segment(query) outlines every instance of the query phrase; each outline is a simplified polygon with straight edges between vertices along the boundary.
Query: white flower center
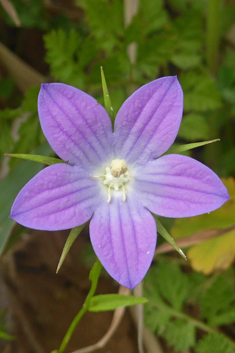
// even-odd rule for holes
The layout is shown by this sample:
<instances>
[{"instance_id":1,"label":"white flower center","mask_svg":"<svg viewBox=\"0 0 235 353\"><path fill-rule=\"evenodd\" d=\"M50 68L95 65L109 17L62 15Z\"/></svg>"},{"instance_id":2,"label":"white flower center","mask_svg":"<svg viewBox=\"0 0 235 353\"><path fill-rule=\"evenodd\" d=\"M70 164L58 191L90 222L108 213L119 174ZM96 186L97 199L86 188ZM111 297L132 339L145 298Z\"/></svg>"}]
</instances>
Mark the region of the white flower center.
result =
<instances>
[{"instance_id":1,"label":"white flower center","mask_svg":"<svg viewBox=\"0 0 235 353\"><path fill-rule=\"evenodd\" d=\"M98 176L96 176L90 175L95 178L99 178L103 177L104 178L103 183L104 184L108 186L108 197L107 202L109 203L111 200L111 189L118 191L121 186L123 190L123 202L127 201L126 200L126 188L124 184L134 178L129 174L126 162L125 160L116 159L111 161L110 167L106 167L106 173Z\"/></svg>"}]
</instances>

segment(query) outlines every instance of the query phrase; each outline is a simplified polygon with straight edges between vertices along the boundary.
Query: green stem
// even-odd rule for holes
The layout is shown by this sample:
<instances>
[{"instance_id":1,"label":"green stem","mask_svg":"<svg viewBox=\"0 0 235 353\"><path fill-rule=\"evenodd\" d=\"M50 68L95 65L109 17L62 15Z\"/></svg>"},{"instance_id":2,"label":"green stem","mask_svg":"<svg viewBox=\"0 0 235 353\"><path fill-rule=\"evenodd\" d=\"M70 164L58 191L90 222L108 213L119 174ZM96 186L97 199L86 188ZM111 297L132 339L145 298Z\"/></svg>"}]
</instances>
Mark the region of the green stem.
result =
<instances>
[{"instance_id":1,"label":"green stem","mask_svg":"<svg viewBox=\"0 0 235 353\"><path fill-rule=\"evenodd\" d=\"M207 63L211 74L215 76L217 72L218 58L219 49L220 33L220 27L221 9L223 4L223 0L208 0L207 17L207 53L206 51L207 59Z\"/></svg>"},{"instance_id":2,"label":"green stem","mask_svg":"<svg viewBox=\"0 0 235 353\"><path fill-rule=\"evenodd\" d=\"M93 271L92 279L90 273L90 278L92 281L91 287L89 292L86 298L82 308L78 313L70 325L65 335L60 347L57 351L52 351L55 353L63 353L68 344L69 341L76 327L81 319L89 308L90 301L94 294L96 290L98 282L99 277L102 267L102 266L98 259L91 272Z\"/></svg>"}]
</instances>

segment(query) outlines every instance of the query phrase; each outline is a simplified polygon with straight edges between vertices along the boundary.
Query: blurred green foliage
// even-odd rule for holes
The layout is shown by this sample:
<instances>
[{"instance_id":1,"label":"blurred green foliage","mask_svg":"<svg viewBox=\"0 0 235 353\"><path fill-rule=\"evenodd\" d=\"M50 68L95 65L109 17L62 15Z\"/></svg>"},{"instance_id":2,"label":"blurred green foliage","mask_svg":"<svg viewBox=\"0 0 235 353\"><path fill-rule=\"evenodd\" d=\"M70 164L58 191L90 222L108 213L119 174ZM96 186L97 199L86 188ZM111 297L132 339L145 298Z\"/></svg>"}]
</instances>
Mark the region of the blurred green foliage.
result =
<instances>
[{"instance_id":1,"label":"blurred green foliage","mask_svg":"<svg viewBox=\"0 0 235 353\"><path fill-rule=\"evenodd\" d=\"M70 17L71 12L62 10L55 13L48 8L43 0L12 0L23 27L43 33L45 49L45 60L49 67L48 81L58 81L75 86L94 96L98 101L103 102L100 74L100 66L103 66L115 114L133 90L146 83L159 77L169 75L177 75L184 91L184 115L179 132L177 143L186 143L220 138L221 142L196 149L192 152L194 156L212 168L222 177L235 176L235 34L235 3L227 1L193 0L139 0L139 9L129 25L125 26L123 0L77 0L78 19ZM196 353L227 353L234 352L234 344L217 327L232 325L235 319L234 304L234 276L231 268L222 274L205 276L180 266L169 257L161 256L159 263L150 270L146 278L145 294L149 300L146 309L146 325L153 331L167 340L168 345L181 352L191 349ZM23 95L18 93L14 76L0 78L0 103L3 108L0 112L0 162L2 169L4 164L4 153L38 153L48 155L53 153L45 141L40 126L37 113L37 98L39 87L32 87ZM12 228L13 223L8 217L10 207L18 190L39 170L40 166L34 167L35 163L11 159L8 163L10 169L9 174L0 184L1 198L0 237L2 247ZM206 214L201 217L207 228L223 227L226 214L211 221ZM11 29L15 25L7 13L1 9L0 20ZM136 58L132 63L128 54L128 46L132 43L136 43ZM177 221L175 229L189 229L190 221ZM209 22L212 12L218 15L219 21ZM196 222L195 230L201 229L200 222ZM20 34L15 47L20 47ZM186 313L192 309L195 315L191 316ZM227 215L234 211L230 208Z\"/></svg>"}]
</instances>

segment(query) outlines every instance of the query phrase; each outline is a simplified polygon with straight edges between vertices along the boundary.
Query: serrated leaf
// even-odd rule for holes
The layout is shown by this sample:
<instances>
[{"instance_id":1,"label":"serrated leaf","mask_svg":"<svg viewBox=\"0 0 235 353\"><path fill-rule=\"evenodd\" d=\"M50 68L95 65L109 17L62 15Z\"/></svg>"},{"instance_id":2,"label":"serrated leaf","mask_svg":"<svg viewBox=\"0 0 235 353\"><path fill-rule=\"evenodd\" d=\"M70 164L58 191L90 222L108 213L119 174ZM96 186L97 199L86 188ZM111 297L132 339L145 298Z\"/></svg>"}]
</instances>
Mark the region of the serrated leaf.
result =
<instances>
[{"instance_id":1,"label":"serrated leaf","mask_svg":"<svg viewBox=\"0 0 235 353\"><path fill-rule=\"evenodd\" d=\"M234 319L234 305L235 301L234 292L234 285L233 280L224 276L220 274L215 279L208 282L204 292L200 300L202 316L208 320L210 326L215 326L219 322L222 324L227 323L232 323ZM233 315L228 316L232 309ZM229 316L231 320L230 322L228 320ZM223 317L225 320L223 323Z\"/></svg>"},{"instance_id":2,"label":"serrated leaf","mask_svg":"<svg viewBox=\"0 0 235 353\"><path fill-rule=\"evenodd\" d=\"M95 36L98 43L99 47L105 49L109 53L111 53L114 47L119 44L119 38L123 36L124 32L123 9L123 4L118 0L113 0L112 2L96 0L91 0L89 1L84 1L83 5L86 12L87 21L89 25L92 29L93 35ZM98 12L99 16L96 16Z\"/></svg>"},{"instance_id":3,"label":"serrated leaf","mask_svg":"<svg viewBox=\"0 0 235 353\"><path fill-rule=\"evenodd\" d=\"M154 1L150 0L149 1L141 0L139 4L139 12L137 17L137 21L138 25L141 29L143 35L147 35L153 33L154 31L158 31L166 25L168 21L168 14L166 10L164 8L164 4L163 0ZM140 25L141 22L141 27Z\"/></svg>"},{"instance_id":4,"label":"serrated leaf","mask_svg":"<svg viewBox=\"0 0 235 353\"><path fill-rule=\"evenodd\" d=\"M109 311L114 310L119 307L124 307L147 303L145 302L149 301L146 298L142 297L137 297L130 295L110 294L106 294L104 295L98 295L91 298L89 306L89 311L96 312L105 311Z\"/></svg>"},{"instance_id":5,"label":"serrated leaf","mask_svg":"<svg viewBox=\"0 0 235 353\"><path fill-rule=\"evenodd\" d=\"M204 338L199 341L199 343L196 348L196 353L234 353L234 345L232 348L232 345L227 341L223 335L214 333L211 333L207 335L203 337Z\"/></svg>"},{"instance_id":6,"label":"serrated leaf","mask_svg":"<svg viewBox=\"0 0 235 353\"><path fill-rule=\"evenodd\" d=\"M157 267L156 284L158 287L162 297L169 303L173 306L172 307L178 311L180 311L182 308L184 300L186 300L188 293L188 281L186 276L181 272L180 268L176 264L168 263L159 263Z\"/></svg>"},{"instance_id":7,"label":"serrated leaf","mask_svg":"<svg viewBox=\"0 0 235 353\"><path fill-rule=\"evenodd\" d=\"M199 112L218 109L221 105L221 97L220 93L217 88L215 83L209 75L192 71L186 73L182 73L179 78L181 84L184 92L184 107L185 111L189 111L193 110Z\"/></svg>"},{"instance_id":8,"label":"serrated leaf","mask_svg":"<svg viewBox=\"0 0 235 353\"><path fill-rule=\"evenodd\" d=\"M95 43L91 44L91 39L83 38L75 29L71 29L68 33L62 29L58 30L54 30L44 36L45 46L47 50L46 55L46 60L50 65L52 74L56 79L79 88L83 88L85 77L83 69L88 66L89 62L96 56L97 52Z\"/></svg>"},{"instance_id":9,"label":"serrated leaf","mask_svg":"<svg viewBox=\"0 0 235 353\"><path fill-rule=\"evenodd\" d=\"M48 165L51 165L59 163L67 163L62 160L57 158L50 157L37 155L31 154L15 154L7 153L4 155L10 156L8 157L13 157L21 159L33 161L41 163Z\"/></svg>"},{"instance_id":10,"label":"serrated leaf","mask_svg":"<svg viewBox=\"0 0 235 353\"><path fill-rule=\"evenodd\" d=\"M187 299L189 291L189 283L187 277L183 274L178 265L170 263L162 262L164 263L159 263L155 266L151 267L146 276L145 279L144 295L148 298L149 302L146 307L155 306L160 310L168 311L170 303L175 310L181 310L183 303Z\"/></svg>"},{"instance_id":11,"label":"serrated leaf","mask_svg":"<svg viewBox=\"0 0 235 353\"><path fill-rule=\"evenodd\" d=\"M146 308L144 320L146 327L147 327L153 332L157 332L158 335L162 335L166 328L172 316L167 310L159 310L155 308L157 307L152 307L150 303L149 307Z\"/></svg>"},{"instance_id":12,"label":"serrated leaf","mask_svg":"<svg viewBox=\"0 0 235 353\"><path fill-rule=\"evenodd\" d=\"M166 338L168 345L174 347L175 352L182 352L186 351L195 346L195 326L188 322L178 319L174 320L176 321L170 322L167 326L167 328L163 336Z\"/></svg>"},{"instance_id":13,"label":"serrated leaf","mask_svg":"<svg viewBox=\"0 0 235 353\"><path fill-rule=\"evenodd\" d=\"M172 56L171 61L174 65L180 68L185 70L193 68L199 65L202 59L200 58L202 57L196 54L186 53L182 52L184 53L175 54Z\"/></svg>"},{"instance_id":14,"label":"serrated leaf","mask_svg":"<svg viewBox=\"0 0 235 353\"><path fill-rule=\"evenodd\" d=\"M83 224L78 226L72 229L69 234L63 249L59 262L57 268L56 273L58 273L72 245L76 239L77 237L83 229L86 224L86 223Z\"/></svg>"},{"instance_id":15,"label":"serrated leaf","mask_svg":"<svg viewBox=\"0 0 235 353\"><path fill-rule=\"evenodd\" d=\"M226 312L221 314L217 314L211 321L211 325L215 327L218 326L229 324L231 324L235 322L235 308L233 307L229 309L230 310Z\"/></svg>"},{"instance_id":16,"label":"serrated leaf","mask_svg":"<svg viewBox=\"0 0 235 353\"><path fill-rule=\"evenodd\" d=\"M157 215L153 215L157 224L157 229L158 233L162 235L166 241L170 243L175 249L185 260L187 259L185 254L184 253L179 247L174 240L167 231L156 216Z\"/></svg>"}]
</instances>

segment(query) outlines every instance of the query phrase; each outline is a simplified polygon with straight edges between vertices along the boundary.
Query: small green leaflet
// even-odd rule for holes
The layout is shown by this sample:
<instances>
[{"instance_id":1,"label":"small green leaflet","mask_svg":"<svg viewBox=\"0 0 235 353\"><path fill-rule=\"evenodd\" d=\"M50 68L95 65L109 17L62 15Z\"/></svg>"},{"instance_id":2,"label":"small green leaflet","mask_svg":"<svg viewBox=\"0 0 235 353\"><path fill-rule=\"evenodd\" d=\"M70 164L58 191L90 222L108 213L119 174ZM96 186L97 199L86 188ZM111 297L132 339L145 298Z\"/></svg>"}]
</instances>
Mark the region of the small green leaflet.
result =
<instances>
[{"instance_id":1,"label":"small green leaflet","mask_svg":"<svg viewBox=\"0 0 235 353\"><path fill-rule=\"evenodd\" d=\"M147 302L148 301L146 298L142 297L137 297L130 295L110 294L106 294L104 295L98 295L91 298L89 305L89 311L97 312L104 311L110 311L114 310L119 307L124 307L131 306L139 304L143 304Z\"/></svg>"},{"instance_id":2,"label":"small green leaflet","mask_svg":"<svg viewBox=\"0 0 235 353\"><path fill-rule=\"evenodd\" d=\"M72 229L69 234L65 244L59 261L56 272L57 274L60 269L71 247L73 243L84 227L86 223L85 224L78 226Z\"/></svg>"},{"instance_id":3,"label":"small green leaflet","mask_svg":"<svg viewBox=\"0 0 235 353\"><path fill-rule=\"evenodd\" d=\"M163 335L166 339L169 346L173 347L176 352L184 352L195 346L195 336L196 330L194 325L189 322L185 322L184 320L179 319L175 319L174 322L169 322L167 326L167 328L163 334Z\"/></svg>"},{"instance_id":4,"label":"small green leaflet","mask_svg":"<svg viewBox=\"0 0 235 353\"><path fill-rule=\"evenodd\" d=\"M210 333L202 338L199 342L196 348L196 353L212 353L210 352L217 353L234 353L234 347L235 347L233 342L228 342L228 341L222 334L218 333Z\"/></svg>"},{"instance_id":5,"label":"small green leaflet","mask_svg":"<svg viewBox=\"0 0 235 353\"><path fill-rule=\"evenodd\" d=\"M156 215L153 214L154 217L157 224L157 229L159 234L164 237L165 240L170 243L181 256L186 260L187 260L187 258L183 251L179 247L174 240L167 231L156 216Z\"/></svg>"},{"instance_id":6,"label":"small green leaflet","mask_svg":"<svg viewBox=\"0 0 235 353\"><path fill-rule=\"evenodd\" d=\"M21 159L33 161L41 163L48 165L51 165L59 163L67 163L62 160L57 158L56 158L44 156L31 154L10 154L6 153L5 155L11 157L15 157Z\"/></svg>"},{"instance_id":7,"label":"small green leaflet","mask_svg":"<svg viewBox=\"0 0 235 353\"><path fill-rule=\"evenodd\" d=\"M103 93L104 101L105 108L109 115L113 125L114 122L114 112L111 101L107 86L105 77L104 72L102 66L101 69L101 77Z\"/></svg>"}]
</instances>

